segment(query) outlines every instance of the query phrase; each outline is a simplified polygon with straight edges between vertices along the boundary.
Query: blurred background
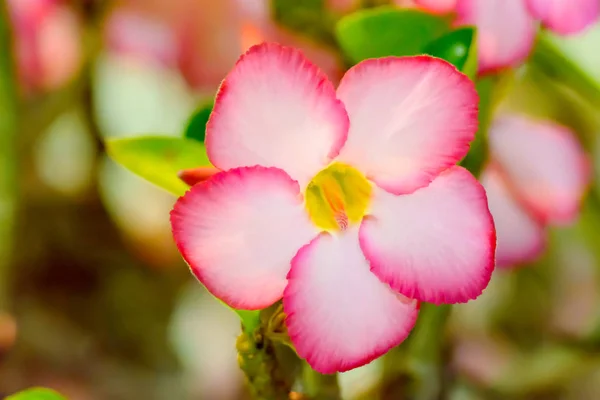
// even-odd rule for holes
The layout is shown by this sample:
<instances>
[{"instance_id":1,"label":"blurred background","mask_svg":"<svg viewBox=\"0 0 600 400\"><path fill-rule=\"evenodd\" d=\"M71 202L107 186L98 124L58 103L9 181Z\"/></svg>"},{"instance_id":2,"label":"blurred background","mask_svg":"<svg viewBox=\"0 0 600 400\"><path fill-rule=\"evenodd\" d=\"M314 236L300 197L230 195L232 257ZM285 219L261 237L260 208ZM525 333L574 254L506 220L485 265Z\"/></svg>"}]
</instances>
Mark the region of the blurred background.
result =
<instances>
[{"instance_id":1,"label":"blurred background","mask_svg":"<svg viewBox=\"0 0 600 400\"><path fill-rule=\"evenodd\" d=\"M150 134L181 136L194 109L213 97L219 83L241 53L254 44L267 39L299 47L336 82L346 67L331 31L338 18L361 7L374 7L389 1L329 0L2 0L0 63L0 397L31 386L51 386L73 400L104 399L190 399L229 400L247 398L234 350L240 319L205 292L182 261L172 241L168 213L176 199L112 162L105 154L103 139ZM550 231L548 249L538 261L523 268L496 271L490 287L478 301L453 307L447 331L448 341L445 370L455 383L444 395L456 399L600 399L600 206L594 184L575 225ZM593 105L552 77L523 67L503 104L535 116L552 118L576 130L595 167L600 165L596 136L600 133L600 99ZM553 38L555 46L600 87L600 28L594 27L582 35L566 39ZM378 381L385 363L376 363L340 376L345 399L372 398L368 392Z\"/></svg>"}]
</instances>

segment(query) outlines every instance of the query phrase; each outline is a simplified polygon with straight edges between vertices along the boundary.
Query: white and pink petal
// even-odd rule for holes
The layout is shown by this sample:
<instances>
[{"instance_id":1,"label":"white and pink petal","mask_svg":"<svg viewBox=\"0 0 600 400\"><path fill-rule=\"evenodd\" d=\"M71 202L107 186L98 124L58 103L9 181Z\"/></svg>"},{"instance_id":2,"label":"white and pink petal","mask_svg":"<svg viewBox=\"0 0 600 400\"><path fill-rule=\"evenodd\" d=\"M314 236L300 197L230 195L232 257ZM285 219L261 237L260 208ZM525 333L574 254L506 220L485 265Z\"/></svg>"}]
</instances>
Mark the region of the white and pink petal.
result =
<instances>
[{"instance_id":1,"label":"white and pink petal","mask_svg":"<svg viewBox=\"0 0 600 400\"><path fill-rule=\"evenodd\" d=\"M458 0L456 9L457 13L456 24L461 25L472 25L477 27L477 43L479 70L481 74L493 72L504 68L517 66L526 60L533 47L536 29L535 22L525 6L524 0Z\"/></svg>"},{"instance_id":2,"label":"white and pink petal","mask_svg":"<svg viewBox=\"0 0 600 400\"><path fill-rule=\"evenodd\" d=\"M346 140L349 121L343 105L336 97L334 87L327 77L298 50L271 43L265 43L251 47L240 59L222 83L216 98L214 109L207 125L206 143L208 156L212 164L223 170L241 166L259 165L283 169L294 179L304 185L337 154Z\"/></svg>"},{"instance_id":3,"label":"white and pink petal","mask_svg":"<svg viewBox=\"0 0 600 400\"><path fill-rule=\"evenodd\" d=\"M540 256L545 247L545 232L543 224L539 221L520 204L506 185L499 171L492 166L488 166L482 174L480 180L486 191L489 207L495 223L497 239L496 256L496 265L500 267L512 267L533 261Z\"/></svg>"},{"instance_id":4,"label":"white and pink petal","mask_svg":"<svg viewBox=\"0 0 600 400\"><path fill-rule=\"evenodd\" d=\"M286 276L290 269L292 259L300 248L311 241L318 233L305 212L299 186L283 171L275 168L253 167L243 167L218 173L206 181L195 185L177 201L171 213L172 230L177 246L199 281L205 285L209 291L229 305L239 309L260 309L268 306L281 298L287 282Z\"/></svg>"},{"instance_id":5,"label":"white and pink petal","mask_svg":"<svg viewBox=\"0 0 600 400\"><path fill-rule=\"evenodd\" d=\"M369 216L364 219L360 228L360 243L374 274L393 289L410 298L433 303L461 303L478 297L486 287L493 271L496 240L494 225L488 208L486 195L482 185L463 167L454 167L445 171L428 186L408 195L395 196L380 189L375 193Z\"/></svg>"},{"instance_id":6,"label":"white and pink petal","mask_svg":"<svg viewBox=\"0 0 600 400\"><path fill-rule=\"evenodd\" d=\"M575 34L583 31L598 20L600 13L600 2L597 0L525 0L530 13L537 19L541 20L542 24L556 33L562 35L566 35Z\"/></svg>"},{"instance_id":7,"label":"white and pink petal","mask_svg":"<svg viewBox=\"0 0 600 400\"><path fill-rule=\"evenodd\" d=\"M566 224L571 222L577 217L583 196L590 182L591 170L589 161L573 132L568 128L549 121L541 121L518 115L503 115L493 121L489 129L490 150L491 154L506 178L509 185L515 192L519 199L545 223Z\"/></svg>"},{"instance_id":8,"label":"white and pink petal","mask_svg":"<svg viewBox=\"0 0 600 400\"><path fill-rule=\"evenodd\" d=\"M467 152L477 129L478 98L473 82L446 61L428 56L390 57L363 61L349 70L338 87L338 96L345 104L351 123L347 141L338 159L359 169L369 178L388 191L398 194L409 193L428 184L442 171L460 160Z\"/></svg>"},{"instance_id":9,"label":"white and pink petal","mask_svg":"<svg viewBox=\"0 0 600 400\"><path fill-rule=\"evenodd\" d=\"M321 373L343 372L366 364L402 342L408 335L414 325L418 311L418 303L394 292L370 272L368 263L359 246L357 229L352 229L335 236L324 232L302 249L294 259L288 276L289 282L284 294L283 303L289 335L299 355L309 363L313 369Z\"/></svg>"}]
</instances>

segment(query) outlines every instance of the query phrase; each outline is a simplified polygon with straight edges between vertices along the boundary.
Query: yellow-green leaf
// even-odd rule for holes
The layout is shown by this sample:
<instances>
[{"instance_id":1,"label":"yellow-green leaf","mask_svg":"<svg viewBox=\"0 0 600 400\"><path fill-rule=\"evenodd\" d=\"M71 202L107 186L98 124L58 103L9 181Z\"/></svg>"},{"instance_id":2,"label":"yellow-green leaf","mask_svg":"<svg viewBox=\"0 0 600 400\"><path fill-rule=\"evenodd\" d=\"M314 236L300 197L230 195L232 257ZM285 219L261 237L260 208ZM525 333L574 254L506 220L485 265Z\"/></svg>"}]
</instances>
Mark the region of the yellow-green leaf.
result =
<instances>
[{"instance_id":1,"label":"yellow-green leaf","mask_svg":"<svg viewBox=\"0 0 600 400\"><path fill-rule=\"evenodd\" d=\"M178 196L183 195L189 187L176 176L179 171L190 168L210 165L204 144L196 140L184 138L153 136L109 140L106 144L108 153L111 158L134 173L154 184Z\"/></svg>"}]
</instances>

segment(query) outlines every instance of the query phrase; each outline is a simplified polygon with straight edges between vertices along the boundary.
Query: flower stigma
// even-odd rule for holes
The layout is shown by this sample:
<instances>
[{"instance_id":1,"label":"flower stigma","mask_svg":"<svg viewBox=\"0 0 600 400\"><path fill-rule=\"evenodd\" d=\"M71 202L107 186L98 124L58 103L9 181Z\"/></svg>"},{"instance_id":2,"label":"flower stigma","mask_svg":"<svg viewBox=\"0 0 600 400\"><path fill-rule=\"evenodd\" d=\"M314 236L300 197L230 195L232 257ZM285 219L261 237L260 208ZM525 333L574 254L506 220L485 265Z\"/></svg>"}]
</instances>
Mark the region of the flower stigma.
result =
<instances>
[{"instance_id":1,"label":"flower stigma","mask_svg":"<svg viewBox=\"0 0 600 400\"><path fill-rule=\"evenodd\" d=\"M315 225L323 230L332 231L343 231L352 223L359 223L364 216L370 203L372 192L372 186L363 174L353 167L342 163L333 163L315 175L308 185L305 194L307 212Z\"/></svg>"}]
</instances>

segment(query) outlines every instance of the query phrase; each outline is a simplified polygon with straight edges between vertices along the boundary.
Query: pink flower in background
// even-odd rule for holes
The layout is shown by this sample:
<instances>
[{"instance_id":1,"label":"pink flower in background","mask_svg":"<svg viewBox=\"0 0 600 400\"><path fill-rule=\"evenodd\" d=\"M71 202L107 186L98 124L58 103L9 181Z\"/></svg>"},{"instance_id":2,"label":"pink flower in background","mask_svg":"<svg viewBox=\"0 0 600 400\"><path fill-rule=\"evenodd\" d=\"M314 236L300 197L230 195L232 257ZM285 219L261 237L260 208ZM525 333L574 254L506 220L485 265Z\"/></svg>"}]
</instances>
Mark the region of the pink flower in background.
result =
<instances>
[{"instance_id":1,"label":"pink flower in background","mask_svg":"<svg viewBox=\"0 0 600 400\"><path fill-rule=\"evenodd\" d=\"M75 76L81 65L82 59L81 29L80 22L74 12L58 0L9 0L7 4L15 35L15 46L18 68L19 79L23 89L28 92L50 90L60 87L66 83Z\"/></svg>"},{"instance_id":2,"label":"pink flower in background","mask_svg":"<svg viewBox=\"0 0 600 400\"><path fill-rule=\"evenodd\" d=\"M105 24L105 46L115 53L140 59L146 62L153 62L168 67L176 67L179 49L177 39L172 29L160 19L123 8L121 8L110 14Z\"/></svg>"},{"instance_id":3,"label":"pink flower in background","mask_svg":"<svg viewBox=\"0 0 600 400\"><path fill-rule=\"evenodd\" d=\"M477 297L487 285L494 267L495 231L483 188L469 172L455 164L467 153L477 127L477 96L473 83L444 60L426 56L367 60L348 70L336 91L326 76L297 50L274 44L252 46L223 81L207 128L206 145L211 163L223 171L196 185L178 200L171 214L173 234L180 251L199 280L216 296L237 309L262 309L283 298L288 333L300 356L321 373L348 370L369 362L404 340L414 325L420 300L435 303L461 303Z\"/></svg>"},{"instance_id":4,"label":"pink flower in background","mask_svg":"<svg viewBox=\"0 0 600 400\"><path fill-rule=\"evenodd\" d=\"M516 66L524 62L529 55L534 43L538 20L546 27L558 34L563 35L579 33L597 21L600 13L600 2L596 0L438 0L415 0L417 4L423 8L435 12L445 13L453 10L451 7L453 2L457 18L455 22L459 25L475 25L478 30L478 44L479 72L484 74L496 71L507 67Z\"/></svg>"},{"instance_id":5,"label":"pink flower in background","mask_svg":"<svg viewBox=\"0 0 600 400\"><path fill-rule=\"evenodd\" d=\"M490 129L490 149L492 162L483 173L481 180L487 192L490 210L495 219L498 241L496 256L498 266L511 266L534 260L543 251L545 242L545 227L549 225L560 225L572 223L578 214L582 198L591 178L589 163L574 134L568 128L549 122L532 120L522 116L512 115L504 115L496 119Z\"/></svg>"},{"instance_id":6,"label":"pink flower in background","mask_svg":"<svg viewBox=\"0 0 600 400\"><path fill-rule=\"evenodd\" d=\"M250 47L267 40L274 41L302 49L321 67L332 80L336 81L343 75L340 61L334 53L319 45L289 32L278 26L272 21L268 2L263 0L155 0L150 2L145 0L121 0L121 6L116 8L107 27L107 35L112 46L122 51L153 53L158 60L168 60L169 66L175 56L175 64L190 86L200 91L211 93L216 89L223 78L232 67L239 56Z\"/></svg>"},{"instance_id":7,"label":"pink flower in background","mask_svg":"<svg viewBox=\"0 0 600 400\"><path fill-rule=\"evenodd\" d=\"M558 34L563 35L567 35L579 33L597 21L600 13L600 2L597 0L525 0L529 11L532 17L540 21L544 26Z\"/></svg>"}]
</instances>

